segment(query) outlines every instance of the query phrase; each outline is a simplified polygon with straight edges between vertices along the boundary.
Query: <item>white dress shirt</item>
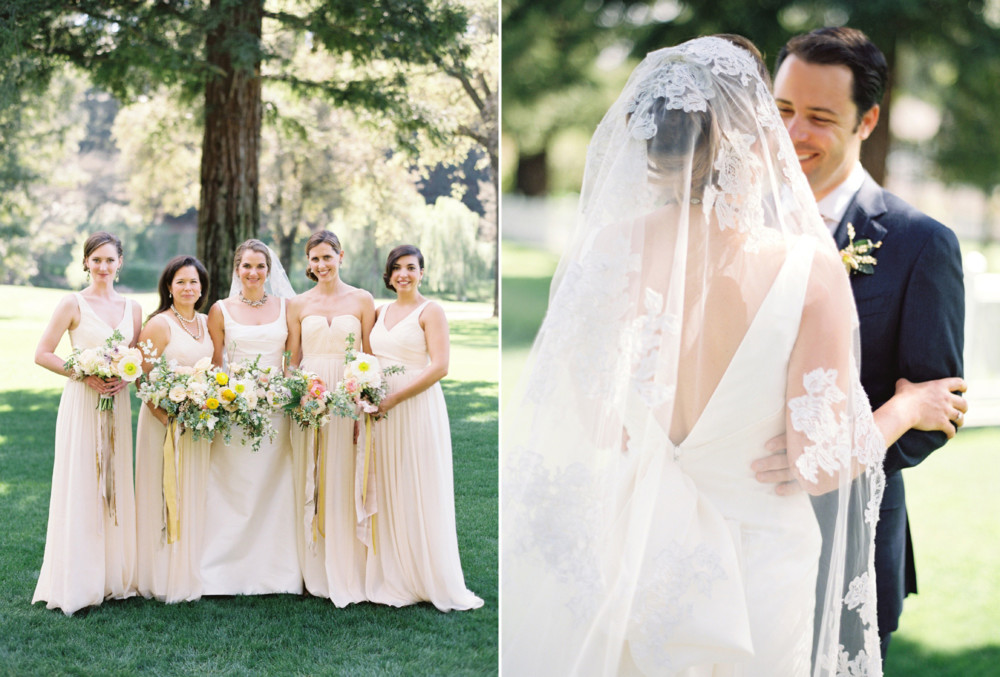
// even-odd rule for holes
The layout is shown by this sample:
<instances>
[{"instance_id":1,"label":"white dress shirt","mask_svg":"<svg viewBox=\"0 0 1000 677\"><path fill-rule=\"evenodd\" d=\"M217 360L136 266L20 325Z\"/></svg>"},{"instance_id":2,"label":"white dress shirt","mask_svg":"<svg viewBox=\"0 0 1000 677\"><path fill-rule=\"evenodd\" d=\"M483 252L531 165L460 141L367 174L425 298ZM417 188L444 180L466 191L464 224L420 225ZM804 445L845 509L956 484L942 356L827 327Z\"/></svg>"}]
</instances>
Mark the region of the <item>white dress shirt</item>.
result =
<instances>
[{"instance_id":1,"label":"white dress shirt","mask_svg":"<svg viewBox=\"0 0 1000 677\"><path fill-rule=\"evenodd\" d=\"M825 197L817 202L818 209L832 235L834 234L848 207L855 195L860 189L866 176L866 172L859 161L846 179Z\"/></svg>"}]
</instances>

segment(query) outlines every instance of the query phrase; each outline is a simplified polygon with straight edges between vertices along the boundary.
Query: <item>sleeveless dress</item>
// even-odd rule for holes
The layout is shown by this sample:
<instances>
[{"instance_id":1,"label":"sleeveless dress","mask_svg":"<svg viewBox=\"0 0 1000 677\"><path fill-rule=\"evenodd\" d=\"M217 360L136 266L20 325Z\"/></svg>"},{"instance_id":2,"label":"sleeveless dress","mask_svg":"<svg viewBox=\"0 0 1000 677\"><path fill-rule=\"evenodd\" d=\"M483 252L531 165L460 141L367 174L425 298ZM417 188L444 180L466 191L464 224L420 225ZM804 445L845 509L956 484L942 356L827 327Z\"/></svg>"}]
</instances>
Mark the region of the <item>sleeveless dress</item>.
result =
<instances>
[{"instance_id":1,"label":"sleeveless dress","mask_svg":"<svg viewBox=\"0 0 1000 677\"><path fill-rule=\"evenodd\" d=\"M427 601L442 611L480 608L484 602L466 588L458 549L454 500L451 439L447 410L440 382L398 404L375 427L377 514L377 553L369 551L366 580L367 595L372 601L397 607ZM385 309L379 314L370 337L371 347L383 368L395 364L403 365L406 372L388 376L389 392L399 391L418 376L430 363L424 332L418 321L420 314L429 301L425 301L390 330L385 327Z\"/></svg>"},{"instance_id":2,"label":"sleeveless dress","mask_svg":"<svg viewBox=\"0 0 1000 677\"><path fill-rule=\"evenodd\" d=\"M305 515L305 476L311 460L309 445L313 432L290 422L296 486L296 532L300 560L307 590L314 595L330 598L337 607L366 600L364 581L367 549L356 535L354 420L331 415L329 423L321 429L320 443L325 455L325 477L316 479L325 483L325 536L319 535L314 545ZM351 332L356 336L356 344L360 345L362 327L359 319L352 315L337 315L328 323L326 316L308 315L301 319L302 358L300 368L316 373L328 388L334 388L343 376L346 339Z\"/></svg>"},{"instance_id":3,"label":"sleeveless dress","mask_svg":"<svg viewBox=\"0 0 1000 677\"><path fill-rule=\"evenodd\" d=\"M205 595L302 593L302 578L298 560L295 530L299 522L296 518L288 419L281 413L271 419L277 434L273 441L263 438L258 452L252 451L250 444L240 445L240 432L236 429L231 444L226 444L222 436L217 434L212 446L206 501L203 551L200 563ZM235 363L261 355L261 366L281 366L287 333L284 299L280 299L281 303L279 315L273 322L262 325L242 325L231 317L224 303L219 303L223 314L227 358Z\"/></svg>"},{"instance_id":4,"label":"sleeveless dress","mask_svg":"<svg viewBox=\"0 0 1000 677\"><path fill-rule=\"evenodd\" d=\"M187 431L179 437L178 502L180 528L178 541L166 544L163 501L163 449L167 428L157 420L147 406L143 405L140 410L136 441L135 480L136 492L138 577L138 590L141 595L170 603L199 599L202 593L200 562L203 526L205 521L205 496L212 439L195 440ZM170 334L162 356L183 366L192 366L204 357L211 359L214 348L203 316L199 316L198 325L203 333L201 341L197 341L171 321L167 322Z\"/></svg>"},{"instance_id":5,"label":"sleeveless dress","mask_svg":"<svg viewBox=\"0 0 1000 677\"><path fill-rule=\"evenodd\" d=\"M102 604L103 599L120 599L135 596L136 576L135 522L135 502L132 479L132 444L131 409L128 388L114 396L113 422L115 446L113 464L117 525L110 515L100 494L96 458L99 430L98 394L82 382L69 380L64 388L57 416L52 485L43 562L32 602L45 601L50 609L60 608L67 616L84 607ZM94 312L82 294L75 293L80 312L79 326L69 332L73 348L83 349L101 346L116 328L129 344L134 334L132 300L126 299L124 315L116 327L111 327Z\"/></svg>"},{"instance_id":6,"label":"sleeveless dress","mask_svg":"<svg viewBox=\"0 0 1000 677\"><path fill-rule=\"evenodd\" d=\"M630 455L634 462L616 478L622 503L615 519L617 539L601 550L607 561L597 561L577 547L587 533L587 514L549 500L546 494L526 493L519 504L524 513L505 512L504 519L527 523L527 512L543 505L552 522L541 546L564 564L559 577L544 578L530 591L546 601L533 608L535 598L521 599L505 643L504 665L523 674L636 675L670 675L676 677L805 677L811 674L815 603L822 542L820 529L807 492L779 497L772 486L757 481L750 462L761 457L766 441L785 432L789 361L798 334L813 251L806 239L786 259L704 409L685 438L675 445L660 422L651 422L641 448ZM565 477L567 498L591 484L569 472ZM504 482L528 489L531 475L510 474ZM569 655L552 652L558 646L571 647ZM605 661L608 656L620 656L612 666ZM513 554L519 544L504 542Z\"/></svg>"},{"instance_id":7,"label":"sleeveless dress","mask_svg":"<svg viewBox=\"0 0 1000 677\"><path fill-rule=\"evenodd\" d=\"M769 439L785 432L788 363L799 330L807 280L813 257L811 242L805 239L790 253L701 415L680 444L674 445L663 430L660 442L666 452L637 474L635 505L652 505L652 515L671 516L689 525L686 555L674 539L678 533L658 528L655 518L645 543L643 565L634 594L633 612L626 635L631 657L644 674L656 674L672 664L683 677L734 676L744 677L805 676L810 674L816 588L822 537L807 493L779 497L771 486L757 481L750 467ZM691 637L722 637L719 647L685 645L677 627L687 627ZM729 587L730 594L698 595L715 584ZM677 566L684 566L684 575L677 577ZM729 654L735 665L719 659Z\"/></svg>"}]
</instances>

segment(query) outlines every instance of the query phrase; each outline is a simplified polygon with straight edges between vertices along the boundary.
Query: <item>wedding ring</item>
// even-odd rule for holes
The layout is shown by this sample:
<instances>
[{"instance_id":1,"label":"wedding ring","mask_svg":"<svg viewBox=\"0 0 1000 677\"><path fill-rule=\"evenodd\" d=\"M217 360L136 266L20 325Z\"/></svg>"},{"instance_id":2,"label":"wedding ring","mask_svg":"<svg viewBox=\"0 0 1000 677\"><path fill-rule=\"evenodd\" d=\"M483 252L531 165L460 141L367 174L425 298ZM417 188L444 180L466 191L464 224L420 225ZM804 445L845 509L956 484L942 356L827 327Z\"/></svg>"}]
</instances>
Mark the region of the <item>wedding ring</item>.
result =
<instances>
[{"instance_id":1,"label":"wedding ring","mask_svg":"<svg viewBox=\"0 0 1000 677\"><path fill-rule=\"evenodd\" d=\"M960 411L959 410L956 417L955 422L960 424L963 420L964 416L962 412Z\"/></svg>"}]
</instances>

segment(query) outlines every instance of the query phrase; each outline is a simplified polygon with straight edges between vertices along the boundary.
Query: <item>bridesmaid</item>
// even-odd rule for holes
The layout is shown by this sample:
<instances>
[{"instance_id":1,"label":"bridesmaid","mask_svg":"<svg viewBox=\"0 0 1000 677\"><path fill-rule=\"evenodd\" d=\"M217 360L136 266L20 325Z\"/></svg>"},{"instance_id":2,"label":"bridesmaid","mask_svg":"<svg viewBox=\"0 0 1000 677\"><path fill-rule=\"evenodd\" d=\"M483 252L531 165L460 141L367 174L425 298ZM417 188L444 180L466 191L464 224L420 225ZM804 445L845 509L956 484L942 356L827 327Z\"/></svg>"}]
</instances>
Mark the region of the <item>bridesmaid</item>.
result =
<instances>
[{"instance_id":1,"label":"bridesmaid","mask_svg":"<svg viewBox=\"0 0 1000 677\"><path fill-rule=\"evenodd\" d=\"M311 594L329 598L339 607L366 600L364 578L367 548L356 535L354 421L334 416L320 432L319 466L322 476L316 479L324 484L324 501L321 505L326 532L312 541L312 508L306 513L306 474L314 468L310 439L314 434L293 423L291 431L296 489L296 529L299 556L306 587ZM347 284L339 276L344 254L337 236L323 229L313 234L306 243L307 267L306 275L318 284L289 302L287 350L291 353L291 365L316 373L328 388L333 388L343 378L345 345L348 334L354 333L356 349L369 351L368 336L375 319L374 302L371 294Z\"/></svg>"},{"instance_id":2,"label":"bridesmaid","mask_svg":"<svg viewBox=\"0 0 1000 677\"><path fill-rule=\"evenodd\" d=\"M81 381L71 380L65 386L58 412L55 439L55 453L44 558L32 602L45 601L48 609L60 608L67 616L82 608L101 604L104 599L123 599L136 594L135 504L132 477L131 405L125 382L117 378L106 380L91 375ZM127 344L134 347L141 323L140 305L120 295L113 287L124 260L120 239L108 232L96 232L85 241L83 264L91 283L82 291L65 296L58 305L36 348L35 363L61 375L73 378L63 366L65 360L54 353L64 333L68 331L74 348L84 349L103 345L117 328ZM101 395L114 397L113 424L114 453L110 470L114 479L114 516L101 492L97 463L99 424L98 399Z\"/></svg>"},{"instance_id":3,"label":"bridesmaid","mask_svg":"<svg viewBox=\"0 0 1000 677\"><path fill-rule=\"evenodd\" d=\"M170 603L199 599L203 591L199 571L211 439L196 440L186 431L179 438L177 481L179 524L178 541L167 544L164 520L163 477L163 450L168 420L165 410L148 403L140 411L136 443L135 475L137 526L138 590L141 595ZM159 306L149 317L140 335L140 343L151 342L157 356L161 355L181 366L193 366L200 360L211 360L214 349L207 327L207 317L196 311L202 306L208 283L207 270L196 257L181 255L168 262L159 280ZM143 369L148 373L152 366L146 362Z\"/></svg>"},{"instance_id":4,"label":"bridesmaid","mask_svg":"<svg viewBox=\"0 0 1000 677\"><path fill-rule=\"evenodd\" d=\"M288 420L284 415L278 414L271 419L277 433L273 441L263 438L259 451L253 452L249 442L240 445L240 433L236 430L231 444L226 444L221 436L217 436L212 446L206 502L201 570L204 595L302 593L302 575L298 560L295 530L300 521L296 519ZM233 363L260 357L261 366L281 366L287 335L284 300L266 293L265 284L272 269L271 251L260 240L251 239L238 246L234 258L234 274L238 281L238 295L216 302L209 312L208 325L214 346L213 364Z\"/></svg>"},{"instance_id":5,"label":"bridesmaid","mask_svg":"<svg viewBox=\"0 0 1000 677\"><path fill-rule=\"evenodd\" d=\"M376 425L377 491L379 505L377 525L377 554L369 551L366 584L368 596L372 601L397 607L427 600L443 611L479 608L484 602L466 588L458 550L454 503L451 438L447 410L439 381L447 374L449 359L448 324L442 307L418 293L425 265L421 251L412 245L402 245L390 251L383 280L388 288L396 292L398 300L380 308L369 341L383 368L393 364L404 364L406 372L389 376L389 394L383 399L378 413L389 415Z\"/></svg>"}]
</instances>

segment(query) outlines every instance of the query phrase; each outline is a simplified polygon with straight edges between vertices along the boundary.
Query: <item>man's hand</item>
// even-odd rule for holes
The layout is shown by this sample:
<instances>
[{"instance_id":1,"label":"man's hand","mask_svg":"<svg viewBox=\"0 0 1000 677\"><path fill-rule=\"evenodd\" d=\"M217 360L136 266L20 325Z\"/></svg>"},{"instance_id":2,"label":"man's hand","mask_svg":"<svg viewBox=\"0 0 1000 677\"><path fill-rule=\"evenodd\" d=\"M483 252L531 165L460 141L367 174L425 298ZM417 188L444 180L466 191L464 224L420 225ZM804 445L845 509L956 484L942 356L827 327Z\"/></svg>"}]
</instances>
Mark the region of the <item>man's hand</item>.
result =
<instances>
[{"instance_id":1,"label":"man's hand","mask_svg":"<svg viewBox=\"0 0 1000 677\"><path fill-rule=\"evenodd\" d=\"M786 438L783 433L767 441L764 449L770 454L752 462L751 468L755 473L756 481L766 484L775 484L775 493L783 496L795 494L802 490L791 469L786 451Z\"/></svg>"}]
</instances>

